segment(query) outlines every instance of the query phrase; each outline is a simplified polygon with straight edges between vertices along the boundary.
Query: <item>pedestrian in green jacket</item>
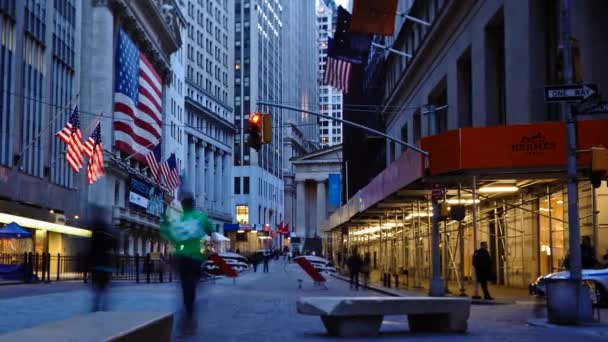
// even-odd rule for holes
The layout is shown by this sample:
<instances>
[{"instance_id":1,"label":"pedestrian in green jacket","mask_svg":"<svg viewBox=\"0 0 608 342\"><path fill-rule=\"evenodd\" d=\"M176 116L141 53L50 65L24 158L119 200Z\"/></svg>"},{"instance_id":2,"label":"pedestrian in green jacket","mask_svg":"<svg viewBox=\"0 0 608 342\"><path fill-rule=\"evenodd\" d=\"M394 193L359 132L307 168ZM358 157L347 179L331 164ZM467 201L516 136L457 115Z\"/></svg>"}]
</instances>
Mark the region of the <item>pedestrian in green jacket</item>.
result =
<instances>
[{"instance_id":1,"label":"pedestrian in green jacket","mask_svg":"<svg viewBox=\"0 0 608 342\"><path fill-rule=\"evenodd\" d=\"M182 210L181 214L174 217L169 217L165 215L161 223L161 235L172 243L175 250L176 264L180 279L185 313L184 329L189 331L194 329L195 325L194 314L194 305L196 298L196 291L201 272L201 263L207 259L207 253L206 246L201 247L202 239L205 234L212 235L212 225L207 215L195 209L195 202L192 194L188 192L182 194L181 199Z\"/></svg>"}]
</instances>

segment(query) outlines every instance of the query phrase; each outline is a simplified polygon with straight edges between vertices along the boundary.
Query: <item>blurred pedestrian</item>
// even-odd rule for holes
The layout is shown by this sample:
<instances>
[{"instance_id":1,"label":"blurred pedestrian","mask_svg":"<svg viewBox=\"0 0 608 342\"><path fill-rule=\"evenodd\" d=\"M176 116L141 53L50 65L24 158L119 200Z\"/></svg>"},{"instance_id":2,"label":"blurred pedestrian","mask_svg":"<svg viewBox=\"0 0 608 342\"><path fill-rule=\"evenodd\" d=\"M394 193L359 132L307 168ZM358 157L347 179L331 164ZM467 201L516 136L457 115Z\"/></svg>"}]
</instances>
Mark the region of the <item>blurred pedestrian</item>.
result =
<instances>
[{"instance_id":1,"label":"blurred pedestrian","mask_svg":"<svg viewBox=\"0 0 608 342\"><path fill-rule=\"evenodd\" d=\"M350 289L359 290L359 274L361 270L362 262L361 258L355 249L352 254L347 260L347 265L349 269L350 277Z\"/></svg>"},{"instance_id":2,"label":"blurred pedestrian","mask_svg":"<svg viewBox=\"0 0 608 342\"><path fill-rule=\"evenodd\" d=\"M371 259L369 253L366 253L366 254L361 267L361 273L363 276L364 287L368 289L369 284L370 270Z\"/></svg>"},{"instance_id":3,"label":"blurred pedestrian","mask_svg":"<svg viewBox=\"0 0 608 342\"><path fill-rule=\"evenodd\" d=\"M493 300L489 292L488 287L488 281L492 281L492 259L487 249L487 242L481 242L480 247L474 254L473 259L473 264L475 271L477 282L481 285L484 295L484 300Z\"/></svg>"},{"instance_id":4,"label":"blurred pedestrian","mask_svg":"<svg viewBox=\"0 0 608 342\"><path fill-rule=\"evenodd\" d=\"M269 263L271 256L270 254L265 254L267 255L263 255L263 271L264 273L268 273L269 271Z\"/></svg>"},{"instance_id":5,"label":"blurred pedestrian","mask_svg":"<svg viewBox=\"0 0 608 342\"><path fill-rule=\"evenodd\" d=\"M110 226L107 221L106 210L102 207L95 206L90 208L90 226L93 230L91 240L89 259L89 268L91 275L92 285L95 292L93 300L92 311L105 311L109 309L107 294L113 268L113 251L115 247L115 240Z\"/></svg>"},{"instance_id":6,"label":"blurred pedestrian","mask_svg":"<svg viewBox=\"0 0 608 342\"><path fill-rule=\"evenodd\" d=\"M195 209L195 202L192 193L188 192L184 192L180 195L182 210L181 214L176 217L171 218L166 215L163 218L161 225L161 233L164 238L172 242L175 248L176 264L180 279L183 301L185 312L185 318L181 322L181 327L182 333L189 334L193 333L196 328L195 311L196 292L201 273L201 265L207 258L207 247L203 248L203 252L201 252L201 244L204 234L211 236L213 232L212 225L207 215Z\"/></svg>"}]
</instances>

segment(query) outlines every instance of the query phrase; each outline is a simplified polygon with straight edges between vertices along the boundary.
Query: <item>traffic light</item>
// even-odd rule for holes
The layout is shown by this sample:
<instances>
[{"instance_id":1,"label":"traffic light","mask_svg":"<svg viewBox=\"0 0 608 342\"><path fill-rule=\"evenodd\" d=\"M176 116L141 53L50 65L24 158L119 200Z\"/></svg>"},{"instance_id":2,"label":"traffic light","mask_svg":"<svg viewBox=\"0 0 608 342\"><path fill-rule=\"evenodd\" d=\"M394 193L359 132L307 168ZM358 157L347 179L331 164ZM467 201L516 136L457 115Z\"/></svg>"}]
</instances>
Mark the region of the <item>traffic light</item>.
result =
<instances>
[{"instance_id":1,"label":"traffic light","mask_svg":"<svg viewBox=\"0 0 608 342\"><path fill-rule=\"evenodd\" d=\"M267 144L271 142L272 140L272 118L270 114L262 114L262 142L263 144Z\"/></svg>"},{"instance_id":2,"label":"traffic light","mask_svg":"<svg viewBox=\"0 0 608 342\"><path fill-rule=\"evenodd\" d=\"M592 147L592 165L591 182L594 188L600 187L602 181L608 174L608 150L604 147Z\"/></svg>"},{"instance_id":3,"label":"traffic light","mask_svg":"<svg viewBox=\"0 0 608 342\"><path fill-rule=\"evenodd\" d=\"M261 148L262 140L262 117L260 113L255 113L250 116L249 123L249 139L248 139L250 147L251 147L257 151Z\"/></svg>"}]
</instances>

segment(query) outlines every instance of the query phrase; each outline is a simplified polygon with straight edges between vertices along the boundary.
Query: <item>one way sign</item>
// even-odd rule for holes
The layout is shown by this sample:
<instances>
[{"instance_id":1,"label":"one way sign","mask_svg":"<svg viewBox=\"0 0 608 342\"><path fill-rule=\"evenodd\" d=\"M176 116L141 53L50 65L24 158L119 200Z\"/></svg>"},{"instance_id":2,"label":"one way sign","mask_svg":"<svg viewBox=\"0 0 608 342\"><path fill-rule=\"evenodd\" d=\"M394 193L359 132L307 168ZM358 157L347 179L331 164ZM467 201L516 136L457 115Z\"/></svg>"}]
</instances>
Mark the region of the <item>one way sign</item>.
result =
<instances>
[{"instance_id":1,"label":"one way sign","mask_svg":"<svg viewBox=\"0 0 608 342\"><path fill-rule=\"evenodd\" d=\"M596 84L592 84L578 85L575 84L571 85L545 86L545 102L557 102L578 101L583 100L596 93L597 93L598 89Z\"/></svg>"}]
</instances>

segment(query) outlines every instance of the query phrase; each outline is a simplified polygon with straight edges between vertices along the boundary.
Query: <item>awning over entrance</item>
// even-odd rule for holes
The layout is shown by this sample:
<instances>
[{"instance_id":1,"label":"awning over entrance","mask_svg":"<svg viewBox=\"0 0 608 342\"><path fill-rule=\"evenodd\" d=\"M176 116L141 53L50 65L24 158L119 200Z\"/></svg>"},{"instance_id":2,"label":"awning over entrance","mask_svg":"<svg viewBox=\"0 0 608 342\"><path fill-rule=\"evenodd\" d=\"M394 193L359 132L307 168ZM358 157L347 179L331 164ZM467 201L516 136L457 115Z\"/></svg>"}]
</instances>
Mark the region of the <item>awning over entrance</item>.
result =
<instances>
[{"instance_id":1,"label":"awning over entrance","mask_svg":"<svg viewBox=\"0 0 608 342\"><path fill-rule=\"evenodd\" d=\"M429 175L437 175L456 171L498 169L514 172L539 171L564 171L566 167L567 149L565 124L560 122L472 128L462 128L437 135L423 138L421 142L422 149L429 151ZM587 120L578 122L578 150L584 150L601 145L608 146L608 120ZM579 164L590 164L590 153L579 153Z\"/></svg>"},{"instance_id":2,"label":"awning over entrance","mask_svg":"<svg viewBox=\"0 0 608 342\"><path fill-rule=\"evenodd\" d=\"M463 128L428 137L422 139L420 144L423 149L429 152L427 176L431 178L465 174L470 176L475 175L485 176L493 174L535 178L532 174L537 173L539 178L551 178L546 175L565 177L566 163L566 129L563 122L469 128ZM329 231L346 223L358 214L364 212L390 196L415 184L420 185L418 181L423 178L425 161L423 156L414 151L408 150L328 218L321 226L322 231ZM582 120L577 123L579 151L587 150L594 146L608 146L608 120ZM578 155L579 167L587 167L590 163L590 154L583 152ZM430 180L426 190L430 191ZM420 191L418 185L415 191Z\"/></svg>"}]
</instances>

